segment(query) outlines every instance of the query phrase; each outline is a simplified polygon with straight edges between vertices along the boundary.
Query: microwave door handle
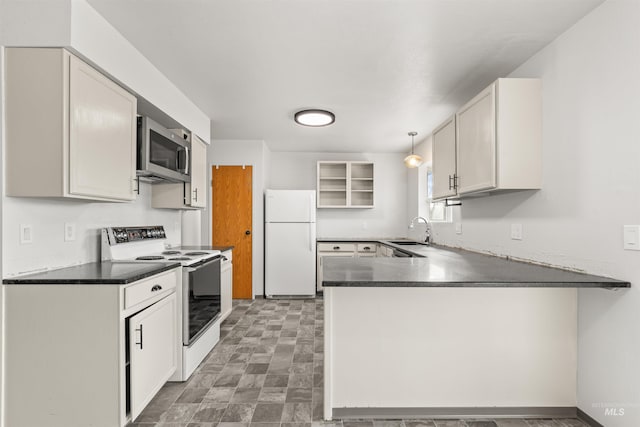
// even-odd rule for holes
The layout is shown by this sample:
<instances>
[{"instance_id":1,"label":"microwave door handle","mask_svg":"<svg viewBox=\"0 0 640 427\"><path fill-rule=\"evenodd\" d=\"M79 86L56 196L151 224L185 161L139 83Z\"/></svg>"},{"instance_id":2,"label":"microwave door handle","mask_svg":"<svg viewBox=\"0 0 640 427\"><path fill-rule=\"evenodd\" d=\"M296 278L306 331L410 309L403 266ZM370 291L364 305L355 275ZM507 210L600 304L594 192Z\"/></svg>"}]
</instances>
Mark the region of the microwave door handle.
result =
<instances>
[{"instance_id":1,"label":"microwave door handle","mask_svg":"<svg viewBox=\"0 0 640 427\"><path fill-rule=\"evenodd\" d=\"M190 149L187 147L185 147L185 152L186 156L185 163L185 171L184 173L188 175L190 173L189 169L190 163Z\"/></svg>"},{"instance_id":2,"label":"microwave door handle","mask_svg":"<svg viewBox=\"0 0 640 427\"><path fill-rule=\"evenodd\" d=\"M189 148L187 147L181 147L180 151L184 150L185 156L185 163L184 168L180 168L180 164L179 155L176 159L177 166L177 170L182 173L188 175L189 173Z\"/></svg>"}]
</instances>

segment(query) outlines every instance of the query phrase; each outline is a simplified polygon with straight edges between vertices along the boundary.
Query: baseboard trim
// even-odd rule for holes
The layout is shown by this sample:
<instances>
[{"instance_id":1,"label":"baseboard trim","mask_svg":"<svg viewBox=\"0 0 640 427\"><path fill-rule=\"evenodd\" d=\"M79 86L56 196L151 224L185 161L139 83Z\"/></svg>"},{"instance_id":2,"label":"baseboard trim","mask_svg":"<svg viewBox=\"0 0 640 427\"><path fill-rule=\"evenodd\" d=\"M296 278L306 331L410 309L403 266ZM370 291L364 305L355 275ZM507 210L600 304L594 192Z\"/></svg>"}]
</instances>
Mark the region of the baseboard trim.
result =
<instances>
[{"instance_id":1,"label":"baseboard trim","mask_svg":"<svg viewBox=\"0 0 640 427\"><path fill-rule=\"evenodd\" d=\"M448 418L466 419L471 418L577 418L577 407L432 407L427 408L413 407L391 408L375 408L365 407L363 408L333 408L333 419L414 419L427 418L431 419Z\"/></svg>"},{"instance_id":2,"label":"baseboard trim","mask_svg":"<svg viewBox=\"0 0 640 427\"><path fill-rule=\"evenodd\" d=\"M579 408L577 408L577 417L592 427L603 427L605 426L601 424L594 419L585 412Z\"/></svg>"}]
</instances>

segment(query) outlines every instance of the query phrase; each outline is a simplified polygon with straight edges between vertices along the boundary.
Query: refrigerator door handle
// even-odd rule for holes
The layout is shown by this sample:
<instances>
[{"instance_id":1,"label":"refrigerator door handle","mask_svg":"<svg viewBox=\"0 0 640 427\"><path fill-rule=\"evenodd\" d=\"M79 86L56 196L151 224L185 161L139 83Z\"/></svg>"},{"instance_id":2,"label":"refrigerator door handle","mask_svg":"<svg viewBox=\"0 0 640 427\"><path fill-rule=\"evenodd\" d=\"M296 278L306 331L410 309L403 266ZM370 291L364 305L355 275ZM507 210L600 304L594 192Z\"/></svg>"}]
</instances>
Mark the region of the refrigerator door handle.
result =
<instances>
[{"instance_id":1,"label":"refrigerator door handle","mask_svg":"<svg viewBox=\"0 0 640 427\"><path fill-rule=\"evenodd\" d=\"M314 224L312 223L307 224L309 225L309 250L311 253L313 249L312 246L312 227Z\"/></svg>"}]
</instances>

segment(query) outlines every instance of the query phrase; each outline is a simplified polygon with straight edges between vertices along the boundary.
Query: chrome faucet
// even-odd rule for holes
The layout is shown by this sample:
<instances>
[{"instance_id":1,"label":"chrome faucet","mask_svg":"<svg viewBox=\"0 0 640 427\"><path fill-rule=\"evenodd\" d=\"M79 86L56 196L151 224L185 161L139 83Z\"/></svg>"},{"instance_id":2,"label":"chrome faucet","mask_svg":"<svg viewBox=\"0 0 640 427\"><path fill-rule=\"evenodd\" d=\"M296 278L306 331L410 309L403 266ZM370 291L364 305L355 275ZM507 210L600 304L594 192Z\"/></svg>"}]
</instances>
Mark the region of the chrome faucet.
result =
<instances>
[{"instance_id":1,"label":"chrome faucet","mask_svg":"<svg viewBox=\"0 0 640 427\"><path fill-rule=\"evenodd\" d=\"M417 222L419 223L421 219L425 224L426 228L425 233L425 238L424 242L428 244L430 244L430 237L431 239L430 230L430 224L428 220L423 217L419 216L415 216L411 221L408 227L410 229L414 229L415 227L415 223Z\"/></svg>"}]
</instances>

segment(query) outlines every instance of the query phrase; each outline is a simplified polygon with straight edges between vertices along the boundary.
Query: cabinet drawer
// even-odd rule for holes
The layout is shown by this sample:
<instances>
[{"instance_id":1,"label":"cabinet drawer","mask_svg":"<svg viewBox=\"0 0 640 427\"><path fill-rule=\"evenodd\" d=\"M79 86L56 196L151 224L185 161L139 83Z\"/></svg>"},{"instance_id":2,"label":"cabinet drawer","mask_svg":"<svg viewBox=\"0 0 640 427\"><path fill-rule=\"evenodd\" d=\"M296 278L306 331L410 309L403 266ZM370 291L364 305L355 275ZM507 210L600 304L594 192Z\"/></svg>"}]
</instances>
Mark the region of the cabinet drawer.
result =
<instances>
[{"instance_id":1,"label":"cabinet drawer","mask_svg":"<svg viewBox=\"0 0 640 427\"><path fill-rule=\"evenodd\" d=\"M355 251L355 244L351 243L319 243L317 248L318 252L347 252L351 251L351 252Z\"/></svg>"},{"instance_id":2,"label":"cabinet drawer","mask_svg":"<svg viewBox=\"0 0 640 427\"><path fill-rule=\"evenodd\" d=\"M359 252L358 254L358 258L375 257L376 257L376 253L374 252L368 253L370 252Z\"/></svg>"},{"instance_id":3,"label":"cabinet drawer","mask_svg":"<svg viewBox=\"0 0 640 427\"><path fill-rule=\"evenodd\" d=\"M174 270L144 279L124 289L124 308L126 309L152 298L165 293L170 290L175 289L177 281L177 274L182 270L178 269L174 269Z\"/></svg>"},{"instance_id":4,"label":"cabinet drawer","mask_svg":"<svg viewBox=\"0 0 640 427\"><path fill-rule=\"evenodd\" d=\"M374 243L358 243L357 246L357 250L358 252L371 253L375 253L378 246Z\"/></svg>"}]
</instances>

